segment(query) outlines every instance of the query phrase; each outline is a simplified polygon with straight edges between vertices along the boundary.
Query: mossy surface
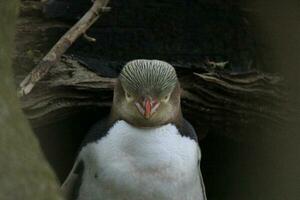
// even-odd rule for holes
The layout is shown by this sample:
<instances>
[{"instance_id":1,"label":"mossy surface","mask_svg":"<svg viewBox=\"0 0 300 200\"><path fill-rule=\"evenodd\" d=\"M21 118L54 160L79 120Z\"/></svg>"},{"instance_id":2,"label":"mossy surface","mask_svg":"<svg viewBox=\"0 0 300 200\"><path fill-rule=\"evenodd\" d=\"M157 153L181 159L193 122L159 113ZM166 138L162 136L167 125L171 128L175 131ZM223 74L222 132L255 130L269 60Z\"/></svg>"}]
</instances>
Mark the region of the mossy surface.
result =
<instances>
[{"instance_id":1,"label":"mossy surface","mask_svg":"<svg viewBox=\"0 0 300 200\"><path fill-rule=\"evenodd\" d=\"M1 165L0 170L0 199L11 200L23 199L26 200L55 200L62 199L58 192L58 188L56 179L53 173L41 152L39 145L37 140L31 131L30 127L21 111L19 101L17 97L12 74L11 65L12 50L14 46L13 38L14 37L16 17L18 12L18 0L7 0L0 2L0 11L1 15L0 22L1 27L0 36L0 123L0 161Z\"/></svg>"}]
</instances>

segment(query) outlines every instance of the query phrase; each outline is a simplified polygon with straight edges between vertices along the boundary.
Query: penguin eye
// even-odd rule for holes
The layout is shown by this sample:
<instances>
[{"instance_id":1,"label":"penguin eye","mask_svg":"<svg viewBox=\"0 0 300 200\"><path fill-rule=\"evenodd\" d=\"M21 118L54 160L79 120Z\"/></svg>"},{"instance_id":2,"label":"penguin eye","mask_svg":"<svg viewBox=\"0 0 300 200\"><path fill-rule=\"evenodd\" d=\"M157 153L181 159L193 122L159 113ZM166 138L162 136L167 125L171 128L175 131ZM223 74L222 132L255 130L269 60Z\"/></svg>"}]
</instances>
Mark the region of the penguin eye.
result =
<instances>
[{"instance_id":1,"label":"penguin eye","mask_svg":"<svg viewBox=\"0 0 300 200\"><path fill-rule=\"evenodd\" d=\"M168 102L170 97L170 94L167 95L162 98L163 103L164 102Z\"/></svg>"},{"instance_id":2,"label":"penguin eye","mask_svg":"<svg viewBox=\"0 0 300 200\"><path fill-rule=\"evenodd\" d=\"M126 91L125 92L125 96L128 101L131 101L133 98L133 96Z\"/></svg>"}]
</instances>

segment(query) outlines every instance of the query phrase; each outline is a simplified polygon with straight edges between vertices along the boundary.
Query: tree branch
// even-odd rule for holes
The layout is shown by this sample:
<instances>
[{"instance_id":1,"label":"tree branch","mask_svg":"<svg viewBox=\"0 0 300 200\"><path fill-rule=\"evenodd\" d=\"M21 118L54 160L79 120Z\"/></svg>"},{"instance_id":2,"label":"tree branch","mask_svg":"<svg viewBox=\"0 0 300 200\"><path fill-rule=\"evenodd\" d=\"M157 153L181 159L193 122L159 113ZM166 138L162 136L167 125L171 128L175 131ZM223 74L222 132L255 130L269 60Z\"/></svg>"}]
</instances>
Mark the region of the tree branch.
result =
<instances>
[{"instance_id":1,"label":"tree branch","mask_svg":"<svg viewBox=\"0 0 300 200\"><path fill-rule=\"evenodd\" d=\"M101 13L106 12L110 10L107 6L109 0L96 0L88 11L70 30L65 33L47 54L31 72L25 78L20 84L19 95L22 96L28 94L33 88L37 82L41 79L48 73L49 69L59 61L61 57L71 45L75 42L77 38L84 34L89 29L91 25L95 23L101 14Z\"/></svg>"}]
</instances>

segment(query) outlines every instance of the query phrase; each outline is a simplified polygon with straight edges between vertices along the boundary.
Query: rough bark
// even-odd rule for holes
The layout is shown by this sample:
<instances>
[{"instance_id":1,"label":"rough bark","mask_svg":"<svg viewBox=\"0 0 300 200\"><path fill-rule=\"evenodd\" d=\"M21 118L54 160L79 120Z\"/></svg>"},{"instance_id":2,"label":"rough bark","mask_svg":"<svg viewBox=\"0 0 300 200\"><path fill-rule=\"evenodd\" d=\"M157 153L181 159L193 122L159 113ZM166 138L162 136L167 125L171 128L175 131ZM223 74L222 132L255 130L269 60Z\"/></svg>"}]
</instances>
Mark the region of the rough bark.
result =
<instances>
[{"instance_id":1,"label":"rough bark","mask_svg":"<svg viewBox=\"0 0 300 200\"><path fill-rule=\"evenodd\" d=\"M11 200L21 199L28 200L41 200L39 199L55 200L62 199L58 192L57 181L55 176L42 154L37 140L33 134L28 123L25 118L21 110L19 101L17 97L14 85L11 67L11 58L16 17L18 8L18 0L0 1L0 11L1 15L0 22L1 27L0 36L0 109L0 169L0 199Z\"/></svg>"}]
</instances>

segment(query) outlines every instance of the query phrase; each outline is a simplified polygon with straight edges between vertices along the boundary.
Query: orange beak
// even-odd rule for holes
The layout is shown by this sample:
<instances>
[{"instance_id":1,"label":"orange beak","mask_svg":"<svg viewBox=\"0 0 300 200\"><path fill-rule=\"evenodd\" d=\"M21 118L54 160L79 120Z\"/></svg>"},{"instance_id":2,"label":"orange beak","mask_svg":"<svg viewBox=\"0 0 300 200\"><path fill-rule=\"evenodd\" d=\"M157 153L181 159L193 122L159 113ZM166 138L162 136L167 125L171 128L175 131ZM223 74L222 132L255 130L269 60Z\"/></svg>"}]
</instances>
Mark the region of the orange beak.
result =
<instances>
[{"instance_id":1,"label":"orange beak","mask_svg":"<svg viewBox=\"0 0 300 200\"><path fill-rule=\"evenodd\" d=\"M150 118L152 107L152 105L149 99L146 99L145 102L144 111L145 109L144 116L146 119Z\"/></svg>"},{"instance_id":2,"label":"orange beak","mask_svg":"<svg viewBox=\"0 0 300 200\"><path fill-rule=\"evenodd\" d=\"M159 105L158 101L155 99L151 99L153 98L145 97L147 98L142 98L142 101L138 102L136 102L136 106L139 111L143 116L145 119L149 119L155 112L157 109Z\"/></svg>"}]
</instances>

